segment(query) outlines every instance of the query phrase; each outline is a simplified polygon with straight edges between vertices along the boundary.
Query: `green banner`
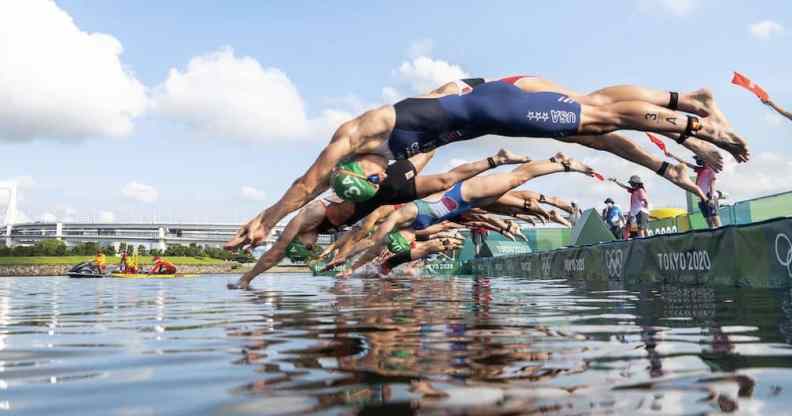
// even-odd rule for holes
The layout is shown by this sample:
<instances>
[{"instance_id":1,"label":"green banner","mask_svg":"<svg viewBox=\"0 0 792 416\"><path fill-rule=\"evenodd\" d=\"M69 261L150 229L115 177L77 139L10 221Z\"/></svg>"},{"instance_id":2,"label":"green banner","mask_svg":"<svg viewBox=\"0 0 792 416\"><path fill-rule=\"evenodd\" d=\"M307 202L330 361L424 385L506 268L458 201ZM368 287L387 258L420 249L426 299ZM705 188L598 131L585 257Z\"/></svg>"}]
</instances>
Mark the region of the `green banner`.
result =
<instances>
[{"instance_id":1,"label":"green banner","mask_svg":"<svg viewBox=\"0 0 792 416\"><path fill-rule=\"evenodd\" d=\"M552 251L472 260L472 269L475 274L494 276L509 275L546 279L555 278L613 281L677 283L700 285L723 285L741 287L779 288L792 286L792 219L784 218L746 225L722 227L716 230L698 230L680 234L662 235L647 238L562 249Z\"/></svg>"}]
</instances>

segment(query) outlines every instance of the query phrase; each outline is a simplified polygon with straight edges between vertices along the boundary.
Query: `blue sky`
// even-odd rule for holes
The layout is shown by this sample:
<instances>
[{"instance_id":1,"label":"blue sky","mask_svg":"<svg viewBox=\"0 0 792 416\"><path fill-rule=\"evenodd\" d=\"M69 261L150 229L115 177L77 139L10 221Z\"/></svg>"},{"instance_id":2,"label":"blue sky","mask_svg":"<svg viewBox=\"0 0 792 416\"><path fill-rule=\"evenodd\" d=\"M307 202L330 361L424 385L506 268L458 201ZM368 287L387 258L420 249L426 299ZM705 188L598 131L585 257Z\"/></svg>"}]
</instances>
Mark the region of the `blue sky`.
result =
<instances>
[{"instance_id":1,"label":"blue sky","mask_svg":"<svg viewBox=\"0 0 792 416\"><path fill-rule=\"evenodd\" d=\"M792 189L792 123L777 118L748 93L729 84L732 69L739 70L763 85L778 103L792 109L792 33L792 3L781 1L756 3L684 0L543 3L510 1L484 2L257 2L172 1L164 3L21 0L2 3L0 17L0 50L0 117L0 180L20 182L20 209L29 219L80 219L217 221L240 222L274 201L314 159L338 122L361 111L416 92L455 74L495 77L519 73L538 74L583 92L623 82L683 91L709 86L737 131L749 139L755 160L749 165L728 167L720 186L736 198ZM503 145L541 159L560 149L589 162L606 175L625 176L636 172L647 178L655 206L683 205L683 194L645 170L597 152L544 140L486 137L473 142L443 147L429 169L438 172L460 161L482 158ZM578 177L558 175L531 183L527 187L595 206L608 195L625 198L617 188ZM106 34L96 45L89 34ZM643 136L631 136L651 150Z\"/></svg>"}]
</instances>

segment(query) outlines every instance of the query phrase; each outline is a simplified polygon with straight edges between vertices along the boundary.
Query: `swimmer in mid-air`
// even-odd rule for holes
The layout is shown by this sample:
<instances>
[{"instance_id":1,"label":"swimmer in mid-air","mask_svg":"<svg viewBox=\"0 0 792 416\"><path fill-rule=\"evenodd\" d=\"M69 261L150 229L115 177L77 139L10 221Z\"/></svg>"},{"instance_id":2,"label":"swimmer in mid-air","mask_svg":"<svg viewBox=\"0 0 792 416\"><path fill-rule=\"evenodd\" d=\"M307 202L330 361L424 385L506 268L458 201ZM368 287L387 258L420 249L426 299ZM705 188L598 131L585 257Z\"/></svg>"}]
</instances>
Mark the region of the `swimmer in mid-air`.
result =
<instances>
[{"instance_id":1,"label":"swimmer in mid-air","mask_svg":"<svg viewBox=\"0 0 792 416\"><path fill-rule=\"evenodd\" d=\"M475 177L456 184L448 191L403 205L388 216L371 237L371 246L357 247L368 250L359 257L347 271L347 274L376 258L388 244L388 236L392 231L407 228L422 230L439 223L457 218L474 208L489 205L511 190L537 177L560 172L578 172L591 175L594 171L584 164L559 153L548 160L528 162L507 173Z\"/></svg>"},{"instance_id":2,"label":"swimmer in mid-air","mask_svg":"<svg viewBox=\"0 0 792 416\"><path fill-rule=\"evenodd\" d=\"M339 169L346 173L346 180L338 179L334 184L334 190L340 193L353 193L360 196L361 202L344 201L332 195L310 203L291 219L273 246L261 257L253 268L242 276L237 283L227 285L232 289L247 289L254 278L274 266L292 251L302 257L311 253L319 234L334 233L345 226L354 224L382 206L410 202L448 189L456 183L498 166L529 162L529 157L519 156L502 149L497 154L479 161L462 164L445 173L433 175L419 175L434 155L434 152L422 153L386 166L385 160L380 156L373 154L342 164Z\"/></svg>"},{"instance_id":3,"label":"swimmer in mid-air","mask_svg":"<svg viewBox=\"0 0 792 416\"><path fill-rule=\"evenodd\" d=\"M348 174L333 175L339 162L367 154L379 154L386 160L401 160L453 142L467 140L490 134L514 137L545 137L574 142L607 151L637 163L642 163L619 146L628 144L605 134L624 129L658 132L672 137L715 166L722 164L717 151L705 147L696 138L707 141L729 152L740 162L748 161L749 155L746 142L733 132L705 89L686 94L658 91L632 86L609 87L587 95L571 95L556 85L537 77L517 76L488 82L480 78L450 83L429 94L373 109L341 125L329 143L306 173L296 180L276 204L266 209L243 226L224 248L229 249L260 244L269 234L272 227L286 215L302 207L328 189L332 175L338 180L347 180ZM658 173L671 179L680 186L697 187L683 174L662 161L656 167ZM362 196L351 193L338 197L353 200ZM605 135L595 143L585 137ZM697 114L687 115L675 110Z\"/></svg>"}]
</instances>

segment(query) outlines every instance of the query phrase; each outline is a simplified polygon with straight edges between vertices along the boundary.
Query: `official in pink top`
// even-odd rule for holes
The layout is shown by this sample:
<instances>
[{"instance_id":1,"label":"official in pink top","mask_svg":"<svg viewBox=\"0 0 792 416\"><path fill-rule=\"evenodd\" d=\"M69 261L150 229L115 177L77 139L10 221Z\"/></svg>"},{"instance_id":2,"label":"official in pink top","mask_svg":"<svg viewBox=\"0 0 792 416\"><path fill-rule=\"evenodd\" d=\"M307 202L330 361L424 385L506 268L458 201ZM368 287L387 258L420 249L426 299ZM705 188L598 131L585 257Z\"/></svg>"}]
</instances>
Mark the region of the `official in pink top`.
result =
<instances>
[{"instance_id":1,"label":"official in pink top","mask_svg":"<svg viewBox=\"0 0 792 416\"><path fill-rule=\"evenodd\" d=\"M636 224L638 229L638 236L642 237L646 237L647 233L649 217L649 205L648 194L641 179L638 175L632 175L626 185L613 178L608 179L626 190L630 193L630 209L628 217L628 231L632 224Z\"/></svg>"},{"instance_id":2,"label":"official in pink top","mask_svg":"<svg viewBox=\"0 0 792 416\"><path fill-rule=\"evenodd\" d=\"M696 184L702 191L706 198L705 200L700 200L698 204L700 210L707 222L710 228L716 228L721 226L721 221L719 215L719 203L718 199L719 193L715 190L716 172L700 158L694 155L695 165L688 162L666 151L666 155L686 165L697 173Z\"/></svg>"}]
</instances>

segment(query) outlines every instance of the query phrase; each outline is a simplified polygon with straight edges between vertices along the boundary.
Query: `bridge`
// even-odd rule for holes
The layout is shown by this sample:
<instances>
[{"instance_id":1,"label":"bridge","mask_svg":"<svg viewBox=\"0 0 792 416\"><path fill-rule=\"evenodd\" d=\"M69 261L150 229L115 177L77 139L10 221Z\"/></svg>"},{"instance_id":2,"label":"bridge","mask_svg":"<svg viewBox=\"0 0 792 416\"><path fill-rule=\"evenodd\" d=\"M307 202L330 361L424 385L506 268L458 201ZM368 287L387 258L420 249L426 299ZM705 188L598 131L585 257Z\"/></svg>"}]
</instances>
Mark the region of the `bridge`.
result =
<instances>
[{"instance_id":1,"label":"bridge","mask_svg":"<svg viewBox=\"0 0 792 416\"><path fill-rule=\"evenodd\" d=\"M170 245L195 245L219 248L234 235L239 228L239 224L152 223L147 224L135 223L94 223L36 222L32 223L15 224L6 226L5 242L7 246L22 245L31 245L43 240L54 239L64 241L68 246L92 241L105 246L113 245L118 246L121 242L165 250ZM279 237L284 227L276 226L264 245L266 249ZM320 244L328 244L331 236L320 236Z\"/></svg>"}]
</instances>

